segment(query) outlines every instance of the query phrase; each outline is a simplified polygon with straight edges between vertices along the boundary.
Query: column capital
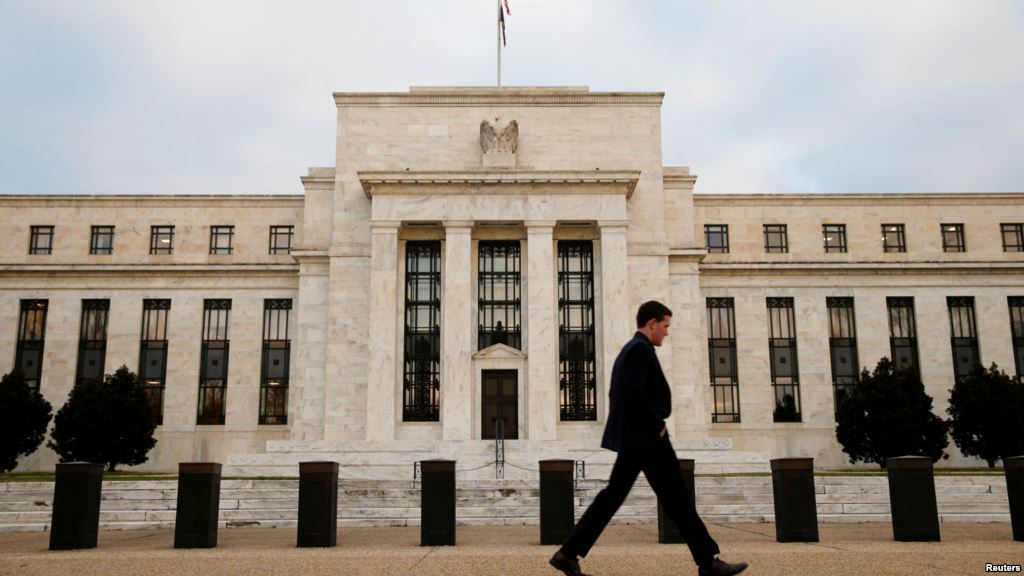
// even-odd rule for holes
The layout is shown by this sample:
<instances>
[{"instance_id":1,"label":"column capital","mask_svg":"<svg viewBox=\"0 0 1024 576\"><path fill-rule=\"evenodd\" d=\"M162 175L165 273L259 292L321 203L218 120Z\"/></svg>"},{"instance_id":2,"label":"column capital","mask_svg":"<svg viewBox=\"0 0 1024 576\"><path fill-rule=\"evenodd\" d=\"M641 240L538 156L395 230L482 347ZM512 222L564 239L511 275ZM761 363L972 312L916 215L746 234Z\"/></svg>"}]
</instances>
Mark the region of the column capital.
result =
<instances>
[{"instance_id":1,"label":"column capital","mask_svg":"<svg viewBox=\"0 0 1024 576\"><path fill-rule=\"evenodd\" d=\"M374 220L369 223L372 233L388 233L392 232L397 233L401 225L401 221L394 221Z\"/></svg>"},{"instance_id":2,"label":"column capital","mask_svg":"<svg viewBox=\"0 0 1024 576\"><path fill-rule=\"evenodd\" d=\"M446 230L471 229L474 224L474 220L443 220L442 224Z\"/></svg>"},{"instance_id":3,"label":"column capital","mask_svg":"<svg viewBox=\"0 0 1024 576\"><path fill-rule=\"evenodd\" d=\"M602 232L607 229L611 230L616 229L624 229L628 228L629 220L621 219L617 219L611 220L598 220L597 224L599 228Z\"/></svg>"},{"instance_id":4,"label":"column capital","mask_svg":"<svg viewBox=\"0 0 1024 576\"><path fill-rule=\"evenodd\" d=\"M558 221L552 220L528 220L523 223L528 230L528 231L533 230L549 229L553 229Z\"/></svg>"}]
</instances>

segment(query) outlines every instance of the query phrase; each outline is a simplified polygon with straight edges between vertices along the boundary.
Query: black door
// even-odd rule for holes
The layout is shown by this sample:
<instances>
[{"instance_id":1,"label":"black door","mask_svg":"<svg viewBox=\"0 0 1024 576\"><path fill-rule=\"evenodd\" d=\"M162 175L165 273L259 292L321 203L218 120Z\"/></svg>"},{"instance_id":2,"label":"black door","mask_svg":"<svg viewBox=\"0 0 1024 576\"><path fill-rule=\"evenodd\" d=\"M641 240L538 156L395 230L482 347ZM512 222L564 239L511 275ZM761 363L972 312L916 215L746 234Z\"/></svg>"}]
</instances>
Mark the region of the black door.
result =
<instances>
[{"instance_id":1,"label":"black door","mask_svg":"<svg viewBox=\"0 0 1024 576\"><path fill-rule=\"evenodd\" d=\"M517 370L483 370L482 375L482 423L481 439L495 439L498 427L503 427L503 439L518 439L517 398Z\"/></svg>"}]
</instances>

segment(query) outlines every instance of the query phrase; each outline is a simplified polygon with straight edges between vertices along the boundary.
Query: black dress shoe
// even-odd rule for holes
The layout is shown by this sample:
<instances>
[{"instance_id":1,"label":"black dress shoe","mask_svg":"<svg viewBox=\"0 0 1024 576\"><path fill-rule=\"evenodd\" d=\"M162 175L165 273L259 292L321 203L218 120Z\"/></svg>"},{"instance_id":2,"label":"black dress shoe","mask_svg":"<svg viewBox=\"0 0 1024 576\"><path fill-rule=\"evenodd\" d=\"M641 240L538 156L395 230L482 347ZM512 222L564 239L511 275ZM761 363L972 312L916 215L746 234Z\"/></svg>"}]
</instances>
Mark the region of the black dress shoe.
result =
<instances>
[{"instance_id":1,"label":"black dress shoe","mask_svg":"<svg viewBox=\"0 0 1024 576\"><path fill-rule=\"evenodd\" d=\"M549 559L549 564L562 572L567 576L590 576L581 572L578 559L574 557L565 556L560 549Z\"/></svg>"},{"instance_id":2,"label":"black dress shoe","mask_svg":"<svg viewBox=\"0 0 1024 576\"><path fill-rule=\"evenodd\" d=\"M744 562L732 563L725 562L716 557L708 567L701 567L698 572L699 576L729 576L738 574L747 568L748 564Z\"/></svg>"}]
</instances>

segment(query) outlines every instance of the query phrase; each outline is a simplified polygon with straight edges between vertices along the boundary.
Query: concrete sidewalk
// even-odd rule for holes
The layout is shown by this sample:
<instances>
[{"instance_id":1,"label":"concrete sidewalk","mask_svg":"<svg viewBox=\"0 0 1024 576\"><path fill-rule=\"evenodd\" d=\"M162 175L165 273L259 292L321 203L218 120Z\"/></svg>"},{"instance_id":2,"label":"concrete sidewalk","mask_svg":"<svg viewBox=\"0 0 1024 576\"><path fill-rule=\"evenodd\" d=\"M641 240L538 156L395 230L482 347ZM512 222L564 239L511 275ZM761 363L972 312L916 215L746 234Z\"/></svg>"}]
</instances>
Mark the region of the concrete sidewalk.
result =
<instances>
[{"instance_id":1,"label":"concrete sidewalk","mask_svg":"<svg viewBox=\"0 0 1024 576\"><path fill-rule=\"evenodd\" d=\"M402 574L433 575L489 574L562 576L545 563L557 547L539 545L538 526L458 527L456 547L420 548L418 528L360 528L339 530L338 547L325 549L296 549L294 528L244 528L220 530L218 549L174 550L172 530L101 532L96 550L48 552L49 533L0 533L0 574L15 576L63 576L172 574L177 575L398 575ZM984 574L986 563L1024 564L1024 542L1014 542L1009 524L942 524L942 543L893 543L890 524L820 524L821 543L775 543L773 524L713 524L708 527L722 548L724 560L750 562L749 575L970 574ZM654 525L610 526L582 564L584 571L597 576L615 576L697 574L685 545L659 545Z\"/></svg>"}]
</instances>

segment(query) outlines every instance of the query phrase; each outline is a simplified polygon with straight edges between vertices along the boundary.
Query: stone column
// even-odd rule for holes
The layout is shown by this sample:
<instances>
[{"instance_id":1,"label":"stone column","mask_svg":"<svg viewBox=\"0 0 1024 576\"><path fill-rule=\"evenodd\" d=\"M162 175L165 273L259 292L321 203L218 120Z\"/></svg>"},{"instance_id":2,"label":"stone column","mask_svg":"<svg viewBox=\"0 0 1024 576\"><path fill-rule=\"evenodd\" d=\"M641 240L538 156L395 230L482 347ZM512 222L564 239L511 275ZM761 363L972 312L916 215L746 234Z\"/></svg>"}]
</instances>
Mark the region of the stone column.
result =
<instances>
[{"instance_id":1,"label":"stone column","mask_svg":"<svg viewBox=\"0 0 1024 576\"><path fill-rule=\"evenodd\" d=\"M601 361L605 382L609 382L614 362L622 345L630 339L634 331L631 322L632 315L628 300L627 221L599 221L601 249L601 312L602 324ZM606 417L608 408L606 398L609 391L602 386L598 386L598 403L601 408L601 418Z\"/></svg>"},{"instance_id":2,"label":"stone column","mask_svg":"<svg viewBox=\"0 0 1024 576\"><path fill-rule=\"evenodd\" d=\"M297 327L295 339L297 347L294 353L295 369L289 392L289 426L292 441L313 441L322 440L324 435L324 408L326 380L325 375L329 278L329 263L326 252L304 251L293 251L293 255L299 263L299 293L297 301ZM199 301L196 307L201 308L203 302ZM192 408L194 412L194 394Z\"/></svg>"},{"instance_id":3,"label":"stone column","mask_svg":"<svg viewBox=\"0 0 1024 576\"><path fill-rule=\"evenodd\" d=\"M396 404L401 395L397 367L397 325L396 318L398 291L398 234L399 222L387 221L371 222L370 300L368 346L368 371L366 428L366 438L370 441L394 441L396 414Z\"/></svg>"},{"instance_id":4,"label":"stone column","mask_svg":"<svg viewBox=\"0 0 1024 576\"><path fill-rule=\"evenodd\" d=\"M710 410L707 405L709 383L702 368L708 364L706 341L706 304L700 290L698 264L700 255L695 253L674 262L670 280L669 300L667 304L673 311L672 326L669 338L672 342L672 366L665 372L673 389L673 413L668 425L671 433L675 433L677 437L706 438ZM737 315L737 326L743 320Z\"/></svg>"},{"instance_id":5,"label":"stone column","mask_svg":"<svg viewBox=\"0 0 1024 576\"><path fill-rule=\"evenodd\" d=\"M527 221L527 273L526 308L527 352L526 415L528 440L547 440L556 438L556 425L559 419L558 378L558 347L556 286L553 235L554 221Z\"/></svg>"},{"instance_id":6,"label":"stone column","mask_svg":"<svg viewBox=\"0 0 1024 576\"><path fill-rule=\"evenodd\" d=\"M467 440L471 438L472 394L472 354L474 347L471 338L472 331L471 278L471 243L472 221L445 221L446 236L442 280L443 285L441 314L442 318L441 337L442 348L441 359L441 416L444 440Z\"/></svg>"}]
</instances>

